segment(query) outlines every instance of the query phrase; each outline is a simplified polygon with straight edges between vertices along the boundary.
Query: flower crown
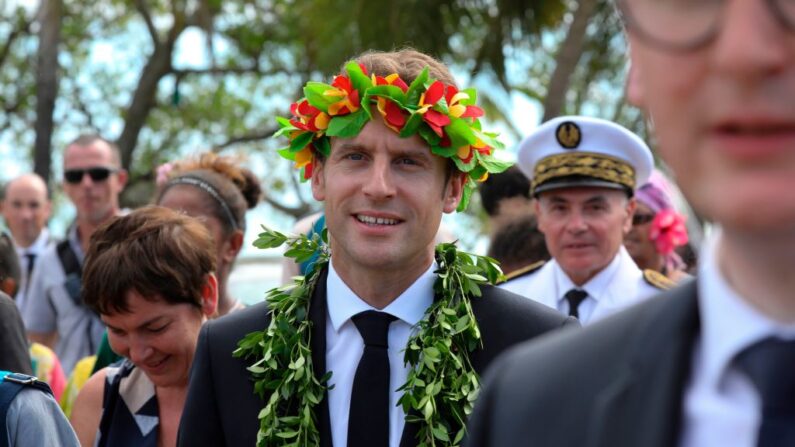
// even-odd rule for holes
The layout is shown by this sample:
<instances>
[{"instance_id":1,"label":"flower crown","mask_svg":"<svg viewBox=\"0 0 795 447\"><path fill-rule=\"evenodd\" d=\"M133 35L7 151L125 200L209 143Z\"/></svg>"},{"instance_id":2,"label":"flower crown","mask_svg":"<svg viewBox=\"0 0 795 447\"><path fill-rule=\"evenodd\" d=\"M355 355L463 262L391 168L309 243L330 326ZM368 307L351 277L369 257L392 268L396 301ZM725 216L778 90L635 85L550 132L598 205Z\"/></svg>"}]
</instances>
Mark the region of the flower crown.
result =
<instances>
[{"instance_id":1,"label":"flower crown","mask_svg":"<svg viewBox=\"0 0 795 447\"><path fill-rule=\"evenodd\" d=\"M482 131L479 119L485 112L475 104L477 97L475 89L459 90L455 87L429 77L427 66L409 86L396 73L385 77L368 75L363 65L351 60L345 66L345 74L335 76L331 85L317 82L308 82L303 90L305 97L290 106L292 119L277 117L280 129L275 136L286 135L290 141L290 145L278 151L281 156L296 163L295 167L302 170L301 181L310 180L315 153L328 157L331 149L330 137L351 138L357 135L373 116L369 107L374 103L386 126L398 133L403 139L418 133L428 144L433 154L453 160L458 170L468 175L458 211L466 209L470 197L478 181L484 181L490 173L500 173L513 163L496 159L493 155L494 150L504 148L496 134Z\"/></svg>"}]
</instances>

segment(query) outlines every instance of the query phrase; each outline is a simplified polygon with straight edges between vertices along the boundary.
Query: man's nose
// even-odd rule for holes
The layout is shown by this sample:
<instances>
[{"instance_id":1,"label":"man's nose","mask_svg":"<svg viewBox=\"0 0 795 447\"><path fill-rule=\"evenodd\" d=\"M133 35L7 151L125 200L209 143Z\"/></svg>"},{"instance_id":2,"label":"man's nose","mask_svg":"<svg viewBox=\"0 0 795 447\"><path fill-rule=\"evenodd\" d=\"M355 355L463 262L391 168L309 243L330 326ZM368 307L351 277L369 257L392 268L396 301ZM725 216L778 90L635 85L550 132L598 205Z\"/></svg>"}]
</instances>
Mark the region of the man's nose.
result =
<instances>
[{"instance_id":1,"label":"man's nose","mask_svg":"<svg viewBox=\"0 0 795 447\"><path fill-rule=\"evenodd\" d=\"M390 169L391 165L388 160L377 159L372 162L371 168L367 172L367 177L363 189L364 194L376 200L392 197L395 193L395 188L393 174Z\"/></svg>"}]
</instances>

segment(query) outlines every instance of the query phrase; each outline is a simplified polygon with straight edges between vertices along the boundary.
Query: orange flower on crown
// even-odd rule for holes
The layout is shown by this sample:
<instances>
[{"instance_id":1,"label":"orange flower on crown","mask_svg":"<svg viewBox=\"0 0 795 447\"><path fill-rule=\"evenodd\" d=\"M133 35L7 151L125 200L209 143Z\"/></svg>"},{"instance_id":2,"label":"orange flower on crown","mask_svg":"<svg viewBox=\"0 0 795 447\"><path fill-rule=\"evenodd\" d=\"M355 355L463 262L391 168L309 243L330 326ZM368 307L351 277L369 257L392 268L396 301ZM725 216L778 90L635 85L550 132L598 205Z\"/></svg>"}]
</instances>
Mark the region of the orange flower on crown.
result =
<instances>
[{"instance_id":1,"label":"orange flower on crown","mask_svg":"<svg viewBox=\"0 0 795 447\"><path fill-rule=\"evenodd\" d=\"M476 119L484 115L484 111L479 107L471 105L466 105L459 103L463 100L469 99L471 97L465 92L459 92L455 86L450 85L446 87L445 98L448 104L449 115L458 118L469 118Z\"/></svg>"},{"instance_id":2,"label":"orange flower on crown","mask_svg":"<svg viewBox=\"0 0 795 447\"><path fill-rule=\"evenodd\" d=\"M291 104L290 110L295 118L289 121L294 126L299 129L316 133L321 132L327 129L330 117L319 109L310 105L305 98L299 102Z\"/></svg>"},{"instance_id":3,"label":"orange flower on crown","mask_svg":"<svg viewBox=\"0 0 795 447\"><path fill-rule=\"evenodd\" d=\"M445 138L443 127L450 124L450 117L432 108L435 105L444 97L445 91L445 85L439 80L433 82L421 96L417 113L421 114L423 119L434 132L440 137Z\"/></svg>"},{"instance_id":4,"label":"orange flower on crown","mask_svg":"<svg viewBox=\"0 0 795 447\"><path fill-rule=\"evenodd\" d=\"M482 141L478 139L475 144L462 146L457 149L457 155L464 163L468 163L471 161L475 151L476 151L482 155L487 156L491 155L493 149Z\"/></svg>"},{"instance_id":5,"label":"orange flower on crown","mask_svg":"<svg viewBox=\"0 0 795 447\"><path fill-rule=\"evenodd\" d=\"M328 106L328 116L335 116L346 115L358 111L360 106L360 100L359 91L354 89L350 80L347 76L339 75L334 77L331 88L322 93L326 96L332 98L340 98L336 101Z\"/></svg>"},{"instance_id":6,"label":"orange flower on crown","mask_svg":"<svg viewBox=\"0 0 795 447\"><path fill-rule=\"evenodd\" d=\"M406 123L407 119L402 109L394 102L379 95L376 99L376 105L379 112L382 115L385 125L396 132L400 132ZM401 89L404 93L408 91L409 86L395 73L385 77L373 75L372 80L374 85L394 85Z\"/></svg>"}]
</instances>

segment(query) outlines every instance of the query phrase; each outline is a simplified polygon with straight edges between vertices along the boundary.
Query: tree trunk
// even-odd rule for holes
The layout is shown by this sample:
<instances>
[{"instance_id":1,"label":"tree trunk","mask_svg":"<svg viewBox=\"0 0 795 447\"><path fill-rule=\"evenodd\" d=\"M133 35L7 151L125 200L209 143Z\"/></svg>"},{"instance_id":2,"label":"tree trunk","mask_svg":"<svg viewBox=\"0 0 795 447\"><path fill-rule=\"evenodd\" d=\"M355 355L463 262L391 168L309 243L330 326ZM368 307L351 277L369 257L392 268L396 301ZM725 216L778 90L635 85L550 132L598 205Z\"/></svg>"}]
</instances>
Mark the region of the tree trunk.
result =
<instances>
[{"instance_id":1,"label":"tree trunk","mask_svg":"<svg viewBox=\"0 0 795 447\"><path fill-rule=\"evenodd\" d=\"M570 79L578 63L582 53L588 23L595 12L598 0L578 0L578 6L569 29L556 57L556 66L551 78L546 98L543 105L544 111L542 123L562 114L565 106L566 96L570 83Z\"/></svg>"},{"instance_id":2,"label":"tree trunk","mask_svg":"<svg viewBox=\"0 0 795 447\"><path fill-rule=\"evenodd\" d=\"M34 171L48 181L51 174L51 149L53 129L53 119L55 103L58 93L58 59L62 12L62 0L42 0L39 13L39 21L36 84L36 120L34 126L35 133L34 154Z\"/></svg>"}]
</instances>

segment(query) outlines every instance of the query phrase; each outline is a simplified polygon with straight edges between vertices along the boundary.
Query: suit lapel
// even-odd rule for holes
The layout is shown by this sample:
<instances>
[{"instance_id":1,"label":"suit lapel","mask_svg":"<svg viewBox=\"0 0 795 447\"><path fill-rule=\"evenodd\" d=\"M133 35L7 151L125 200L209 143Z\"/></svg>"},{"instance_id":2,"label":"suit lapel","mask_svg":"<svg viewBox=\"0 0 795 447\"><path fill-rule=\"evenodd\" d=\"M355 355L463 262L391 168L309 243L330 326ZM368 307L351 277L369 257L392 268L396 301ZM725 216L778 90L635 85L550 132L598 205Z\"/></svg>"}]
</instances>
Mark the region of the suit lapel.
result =
<instances>
[{"instance_id":1,"label":"suit lapel","mask_svg":"<svg viewBox=\"0 0 795 447\"><path fill-rule=\"evenodd\" d=\"M312 355L314 374L319 381L326 372L326 327L327 305L326 282L328 269L324 268L319 277L312 296L309 311L309 317L312 324L312 338L310 343L310 347ZM332 447L332 442L330 420L328 402L328 391L324 395L317 413L318 418L319 430L321 438L320 447Z\"/></svg>"},{"instance_id":2,"label":"suit lapel","mask_svg":"<svg viewBox=\"0 0 795 447\"><path fill-rule=\"evenodd\" d=\"M682 410L682 400L687 379L689 375L693 346L699 330L696 281L692 281L670 293L653 299L668 300L662 312L649 312L639 318L637 329L631 336L634 342L626 364L611 385L602 390L596 400L596 406L588 428L589 446L641 445L650 447L675 445L678 440Z\"/></svg>"}]
</instances>

